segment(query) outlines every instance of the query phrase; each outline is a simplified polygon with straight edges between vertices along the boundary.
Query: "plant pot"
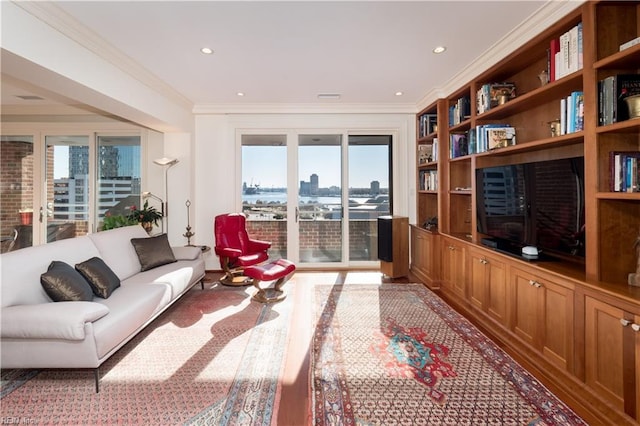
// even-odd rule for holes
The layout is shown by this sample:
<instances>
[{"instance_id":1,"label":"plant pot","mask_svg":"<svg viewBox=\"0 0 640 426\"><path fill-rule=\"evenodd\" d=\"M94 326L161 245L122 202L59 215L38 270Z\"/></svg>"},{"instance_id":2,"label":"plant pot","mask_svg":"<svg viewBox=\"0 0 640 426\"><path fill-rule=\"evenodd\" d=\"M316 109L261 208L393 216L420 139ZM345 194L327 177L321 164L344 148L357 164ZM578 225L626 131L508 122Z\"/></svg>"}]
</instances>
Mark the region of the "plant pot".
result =
<instances>
[{"instance_id":1,"label":"plant pot","mask_svg":"<svg viewBox=\"0 0 640 426\"><path fill-rule=\"evenodd\" d=\"M146 232L150 234L153 228L153 223L151 222L142 222L141 224L145 230Z\"/></svg>"},{"instance_id":2,"label":"plant pot","mask_svg":"<svg viewBox=\"0 0 640 426\"><path fill-rule=\"evenodd\" d=\"M19 212L21 225L32 225L33 217L33 212Z\"/></svg>"}]
</instances>

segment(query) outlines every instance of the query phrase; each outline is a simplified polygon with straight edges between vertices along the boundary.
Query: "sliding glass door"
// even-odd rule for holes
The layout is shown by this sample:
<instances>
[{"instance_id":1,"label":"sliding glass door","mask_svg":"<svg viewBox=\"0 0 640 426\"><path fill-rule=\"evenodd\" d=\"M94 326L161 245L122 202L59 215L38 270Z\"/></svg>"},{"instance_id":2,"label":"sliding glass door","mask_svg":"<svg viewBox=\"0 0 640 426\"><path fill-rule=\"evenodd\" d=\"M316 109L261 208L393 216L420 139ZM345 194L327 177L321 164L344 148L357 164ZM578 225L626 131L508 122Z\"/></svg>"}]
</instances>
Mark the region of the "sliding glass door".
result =
<instances>
[{"instance_id":1,"label":"sliding glass door","mask_svg":"<svg viewBox=\"0 0 640 426\"><path fill-rule=\"evenodd\" d=\"M303 134L298 136L298 180L296 218L299 240L299 263L343 263L343 248L344 244L343 231L344 210L343 205L342 150L342 134Z\"/></svg>"},{"instance_id":2,"label":"sliding glass door","mask_svg":"<svg viewBox=\"0 0 640 426\"><path fill-rule=\"evenodd\" d=\"M86 234L89 230L90 182L90 162L89 137L84 135L76 136L45 136L45 205L40 208L39 218L46 230L46 242L50 242Z\"/></svg>"},{"instance_id":3,"label":"sliding glass door","mask_svg":"<svg viewBox=\"0 0 640 426\"><path fill-rule=\"evenodd\" d=\"M296 133L241 135L241 189L242 211L246 214L249 234L254 238L272 242L271 258L284 257L306 266L340 266L350 264L366 264L377 261L377 217L391 213L391 135L350 135L346 133Z\"/></svg>"}]
</instances>

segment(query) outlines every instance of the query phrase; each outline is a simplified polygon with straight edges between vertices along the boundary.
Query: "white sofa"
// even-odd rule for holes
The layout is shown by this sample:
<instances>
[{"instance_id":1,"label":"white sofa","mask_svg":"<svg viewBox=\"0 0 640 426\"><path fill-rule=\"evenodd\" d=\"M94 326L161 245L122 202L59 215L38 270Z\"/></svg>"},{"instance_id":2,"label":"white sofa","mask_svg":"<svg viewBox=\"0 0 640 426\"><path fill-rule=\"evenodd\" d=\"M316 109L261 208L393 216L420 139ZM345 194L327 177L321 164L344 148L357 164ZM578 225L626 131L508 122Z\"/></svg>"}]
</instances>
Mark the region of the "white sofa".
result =
<instances>
[{"instance_id":1,"label":"white sofa","mask_svg":"<svg viewBox=\"0 0 640 426\"><path fill-rule=\"evenodd\" d=\"M205 268L200 247L171 247L177 262L167 264L142 272L138 256L131 242L131 238L149 238L142 226L136 225L87 235L5 253L0 256L1 279L0 320L0 368L94 368L97 391L99 391L99 366L193 286L204 278ZM93 297L93 301L52 301L41 285L40 278L52 261L57 260L73 266L94 257L100 257L120 280L122 284L107 298Z\"/></svg>"}]
</instances>

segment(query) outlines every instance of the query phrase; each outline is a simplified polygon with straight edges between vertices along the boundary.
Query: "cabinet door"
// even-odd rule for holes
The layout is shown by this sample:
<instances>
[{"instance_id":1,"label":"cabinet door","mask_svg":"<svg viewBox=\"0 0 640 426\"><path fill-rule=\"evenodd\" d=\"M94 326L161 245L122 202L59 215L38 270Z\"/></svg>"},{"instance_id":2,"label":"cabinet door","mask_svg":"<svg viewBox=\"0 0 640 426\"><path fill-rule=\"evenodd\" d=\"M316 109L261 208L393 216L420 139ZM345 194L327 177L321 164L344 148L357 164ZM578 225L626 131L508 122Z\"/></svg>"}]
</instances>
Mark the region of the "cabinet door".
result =
<instances>
[{"instance_id":1,"label":"cabinet door","mask_svg":"<svg viewBox=\"0 0 640 426\"><path fill-rule=\"evenodd\" d=\"M442 258L443 264L443 284L445 288L451 291L461 298L466 298L466 267L465 263L466 259L466 249L462 244L450 239L445 239L443 242Z\"/></svg>"},{"instance_id":2,"label":"cabinet door","mask_svg":"<svg viewBox=\"0 0 640 426\"><path fill-rule=\"evenodd\" d=\"M508 303L507 291L506 270L505 263L498 258L490 255L483 251L471 250L469 252L470 263L469 280L469 300L472 305L486 313L491 318L503 325L508 325L507 315Z\"/></svg>"},{"instance_id":3,"label":"cabinet door","mask_svg":"<svg viewBox=\"0 0 640 426\"><path fill-rule=\"evenodd\" d=\"M542 350L545 357L559 367L571 371L573 370L574 325L574 293L572 289L566 287L547 280L538 279L535 281L543 286L539 289L543 298L543 322L544 326L542 338Z\"/></svg>"},{"instance_id":4,"label":"cabinet door","mask_svg":"<svg viewBox=\"0 0 640 426\"><path fill-rule=\"evenodd\" d=\"M425 267L427 253L424 236L422 232L412 227L411 234L411 248L412 252L411 259L411 268L415 275L419 275L421 279L424 279L427 274L426 265Z\"/></svg>"},{"instance_id":5,"label":"cabinet door","mask_svg":"<svg viewBox=\"0 0 640 426\"><path fill-rule=\"evenodd\" d=\"M573 353L574 337L573 333L574 321L573 317L574 297L573 289L568 285L562 285L545 278L535 275L530 271L512 268L512 280L514 288L514 298L513 331L526 342L537 350L541 351L545 358L559 367L569 371L573 370Z\"/></svg>"},{"instance_id":6,"label":"cabinet door","mask_svg":"<svg viewBox=\"0 0 640 426\"><path fill-rule=\"evenodd\" d=\"M506 264L496 257L487 256L485 260L486 261L485 268L488 273L486 277L486 285L488 289L488 297L486 302L487 314L496 321L506 326L508 325L508 297L506 273Z\"/></svg>"},{"instance_id":7,"label":"cabinet door","mask_svg":"<svg viewBox=\"0 0 640 426\"><path fill-rule=\"evenodd\" d=\"M486 312L489 298L487 261L485 255L477 251L473 250L469 252L470 261L469 282L469 300L473 306L478 309Z\"/></svg>"},{"instance_id":8,"label":"cabinet door","mask_svg":"<svg viewBox=\"0 0 640 426\"><path fill-rule=\"evenodd\" d=\"M586 383L599 394L607 399L620 410L624 410L624 373L623 364L624 328L620 321L625 319L625 312L618 308L590 297L585 297L585 351Z\"/></svg>"},{"instance_id":9,"label":"cabinet door","mask_svg":"<svg viewBox=\"0 0 640 426\"><path fill-rule=\"evenodd\" d=\"M514 305L512 323L512 331L527 343L538 350L541 346L540 334L540 318L542 318L542 308L539 288L535 286L531 274L527 273L516 268L512 268L512 277L511 281L513 286L514 299L513 301Z\"/></svg>"}]
</instances>

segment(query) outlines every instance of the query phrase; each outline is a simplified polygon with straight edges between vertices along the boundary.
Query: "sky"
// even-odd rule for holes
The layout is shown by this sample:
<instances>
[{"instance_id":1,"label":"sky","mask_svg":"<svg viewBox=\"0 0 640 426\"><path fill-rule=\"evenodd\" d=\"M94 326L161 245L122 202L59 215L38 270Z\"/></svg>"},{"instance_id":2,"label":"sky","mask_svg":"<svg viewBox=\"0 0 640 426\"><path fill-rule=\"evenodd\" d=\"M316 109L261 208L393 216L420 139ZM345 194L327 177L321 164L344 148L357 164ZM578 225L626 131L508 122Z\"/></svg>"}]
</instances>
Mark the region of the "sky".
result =
<instances>
[{"instance_id":1,"label":"sky","mask_svg":"<svg viewBox=\"0 0 640 426\"><path fill-rule=\"evenodd\" d=\"M242 180L249 185L256 184L263 188L287 187L286 146L244 146L242 152ZM378 180L381 188L388 188L388 147L381 145L376 146L351 146L349 150L350 167L349 172L349 187L355 188L370 187L371 181ZM299 165L298 180L309 181L311 174L318 174L320 187L340 186L340 146L301 146L299 150Z\"/></svg>"}]
</instances>

